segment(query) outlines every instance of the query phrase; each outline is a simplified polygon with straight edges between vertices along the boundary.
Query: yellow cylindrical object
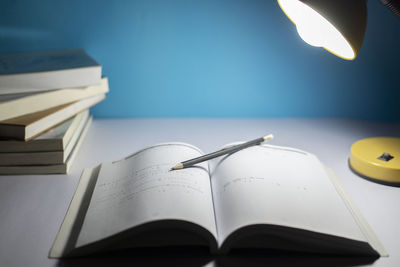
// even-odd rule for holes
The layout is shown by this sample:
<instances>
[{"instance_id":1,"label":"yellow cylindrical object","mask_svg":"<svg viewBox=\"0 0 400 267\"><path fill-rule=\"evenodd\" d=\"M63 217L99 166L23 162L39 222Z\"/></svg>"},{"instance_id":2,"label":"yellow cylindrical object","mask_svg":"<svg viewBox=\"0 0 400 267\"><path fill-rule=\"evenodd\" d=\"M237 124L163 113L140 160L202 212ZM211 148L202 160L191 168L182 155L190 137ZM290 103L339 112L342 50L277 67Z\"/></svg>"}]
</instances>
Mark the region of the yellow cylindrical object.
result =
<instances>
[{"instance_id":1,"label":"yellow cylindrical object","mask_svg":"<svg viewBox=\"0 0 400 267\"><path fill-rule=\"evenodd\" d=\"M351 148L351 153L349 163L351 168L356 172L366 177L380 182L392 184L398 183L400 186L400 138L392 137L374 137L360 140L354 143Z\"/></svg>"}]
</instances>

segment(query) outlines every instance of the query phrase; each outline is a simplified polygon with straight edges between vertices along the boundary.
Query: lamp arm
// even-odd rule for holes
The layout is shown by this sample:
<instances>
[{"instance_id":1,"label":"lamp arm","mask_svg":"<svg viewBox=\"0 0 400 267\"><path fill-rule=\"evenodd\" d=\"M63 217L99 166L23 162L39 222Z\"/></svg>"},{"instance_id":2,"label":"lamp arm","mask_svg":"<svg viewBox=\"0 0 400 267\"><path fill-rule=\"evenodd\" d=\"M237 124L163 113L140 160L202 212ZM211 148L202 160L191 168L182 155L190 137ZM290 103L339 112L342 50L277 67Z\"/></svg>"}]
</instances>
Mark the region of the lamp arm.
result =
<instances>
[{"instance_id":1,"label":"lamp arm","mask_svg":"<svg viewBox=\"0 0 400 267\"><path fill-rule=\"evenodd\" d=\"M400 0L380 0L382 4L383 4L387 7L400 19Z\"/></svg>"}]
</instances>

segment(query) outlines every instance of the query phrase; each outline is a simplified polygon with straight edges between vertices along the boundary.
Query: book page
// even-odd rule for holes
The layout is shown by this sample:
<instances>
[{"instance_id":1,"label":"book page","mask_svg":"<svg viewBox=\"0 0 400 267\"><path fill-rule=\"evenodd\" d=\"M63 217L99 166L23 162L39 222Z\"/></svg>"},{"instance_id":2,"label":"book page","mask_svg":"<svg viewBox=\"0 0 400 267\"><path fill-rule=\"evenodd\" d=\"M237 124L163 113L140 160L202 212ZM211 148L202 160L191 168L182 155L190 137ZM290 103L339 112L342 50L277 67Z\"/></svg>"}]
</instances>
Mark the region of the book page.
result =
<instances>
[{"instance_id":1,"label":"book page","mask_svg":"<svg viewBox=\"0 0 400 267\"><path fill-rule=\"evenodd\" d=\"M160 144L140 151L120 161L102 164L97 181L76 245L78 247L106 238L133 227L149 222L161 220L181 220L195 223L206 229L216 238L216 230L208 167L207 163L200 164L196 167L175 171L170 171L171 167L182 161L203 155L200 150L187 144L176 143L172 144Z\"/></svg>"},{"instance_id":2,"label":"book page","mask_svg":"<svg viewBox=\"0 0 400 267\"><path fill-rule=\"evenodd\" d=\"M267 224L285 226L354 239L360 241L366 241L357 224L327 175L323 166L314 155L295 149L266 145L251 147L225 157L219 160L214 160L211 165L211 178L219 240L220 246L229 234L242 227L255 224Z\"/></svg>"}]
</instances>

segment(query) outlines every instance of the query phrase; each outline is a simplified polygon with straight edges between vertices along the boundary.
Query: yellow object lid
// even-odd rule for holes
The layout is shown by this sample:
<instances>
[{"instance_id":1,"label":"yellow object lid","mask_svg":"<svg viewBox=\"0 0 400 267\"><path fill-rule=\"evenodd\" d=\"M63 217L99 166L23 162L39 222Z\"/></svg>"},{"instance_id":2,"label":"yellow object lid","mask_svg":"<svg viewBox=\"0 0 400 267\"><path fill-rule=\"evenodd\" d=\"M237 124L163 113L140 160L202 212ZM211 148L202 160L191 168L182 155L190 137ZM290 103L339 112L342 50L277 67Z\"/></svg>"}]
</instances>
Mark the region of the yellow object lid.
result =
<instances>
[{"instance_id":1,"label":"yellow object lid","mask_svg":"<svg viewBox=\"0 0 400 267\"><path fill-rule=\"evenodd\" d=\"M351 148L351 153L349 161L350 167L359 174L375 181L383 183L400 185L400 138L392 137L374 137L360 140L354 143Z\"/></svg>"}]
</instances>

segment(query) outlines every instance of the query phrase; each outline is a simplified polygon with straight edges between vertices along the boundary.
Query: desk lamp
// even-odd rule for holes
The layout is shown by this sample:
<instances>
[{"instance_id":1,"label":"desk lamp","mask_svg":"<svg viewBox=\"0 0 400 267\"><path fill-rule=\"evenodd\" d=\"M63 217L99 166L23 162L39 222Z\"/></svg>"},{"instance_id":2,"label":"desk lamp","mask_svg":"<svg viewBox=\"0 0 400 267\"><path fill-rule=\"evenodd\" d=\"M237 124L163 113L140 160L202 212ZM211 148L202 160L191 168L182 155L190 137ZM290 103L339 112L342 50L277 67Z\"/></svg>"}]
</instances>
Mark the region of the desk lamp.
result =
<instances>
[{"instance_id":1,"label":"desk lamp","mask_svg":"<svg viewBox=\"0 0 400 267\"><path fill-rule=\"evenodd\" d=\"M296 26L299 35L304 41L313 46L322 47L328 51L346 60L353 60L359 52L362 44L366 27L367 13L367 0L278 0L279 5L286 15ZM367 179L380 183L400 186L400 138L390 137L374 137L360 140L354 143L351 148L351 154L349 160L349 166L354 172ZM400 0L381 0L392 12L400 18Z\"/></svg>"}]
</instances>

